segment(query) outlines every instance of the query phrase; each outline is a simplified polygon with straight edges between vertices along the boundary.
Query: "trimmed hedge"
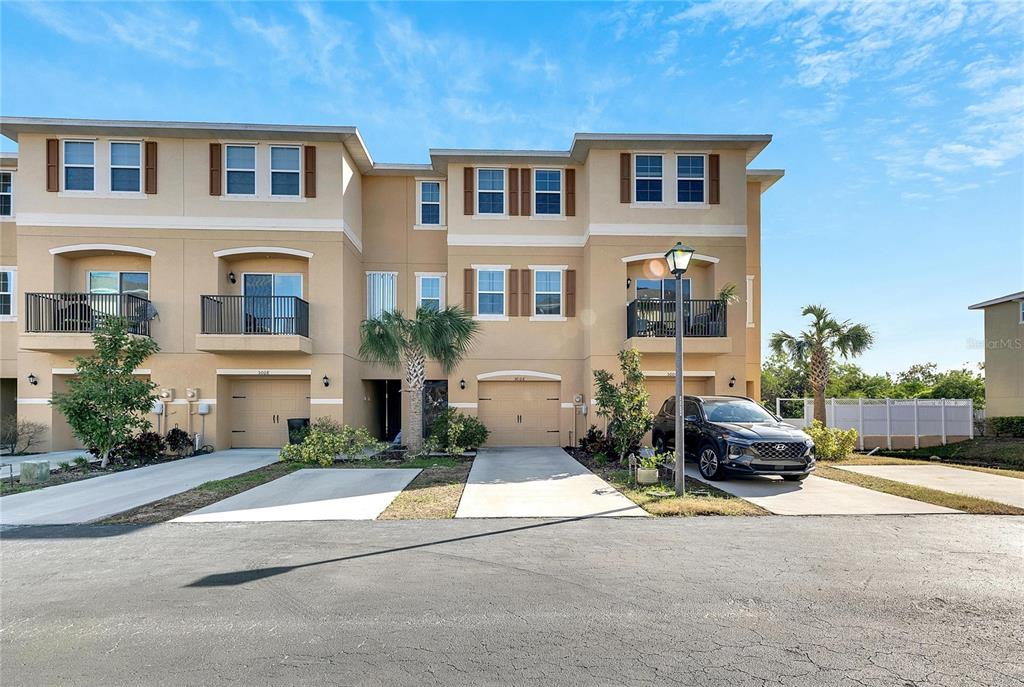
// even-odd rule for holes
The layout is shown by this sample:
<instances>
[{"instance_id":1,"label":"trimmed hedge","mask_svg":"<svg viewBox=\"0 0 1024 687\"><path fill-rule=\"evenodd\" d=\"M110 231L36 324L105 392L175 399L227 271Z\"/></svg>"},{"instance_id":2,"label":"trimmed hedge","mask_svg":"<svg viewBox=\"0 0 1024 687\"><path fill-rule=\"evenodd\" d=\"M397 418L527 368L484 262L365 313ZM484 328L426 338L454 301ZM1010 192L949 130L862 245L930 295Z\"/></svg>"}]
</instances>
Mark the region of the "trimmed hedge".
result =
<instances>
[{"instance_id":1,"label":"trimmed hedge","mask_svg":"<svg viewBox=\"0 0 1024 687\"><path fill-rule=\"evenodd\" d=\"M989 418L988 422L991 429L995 436L1015 437L1024 438L1024 416L1005 416Z\"/></svg>"}]
</instances>

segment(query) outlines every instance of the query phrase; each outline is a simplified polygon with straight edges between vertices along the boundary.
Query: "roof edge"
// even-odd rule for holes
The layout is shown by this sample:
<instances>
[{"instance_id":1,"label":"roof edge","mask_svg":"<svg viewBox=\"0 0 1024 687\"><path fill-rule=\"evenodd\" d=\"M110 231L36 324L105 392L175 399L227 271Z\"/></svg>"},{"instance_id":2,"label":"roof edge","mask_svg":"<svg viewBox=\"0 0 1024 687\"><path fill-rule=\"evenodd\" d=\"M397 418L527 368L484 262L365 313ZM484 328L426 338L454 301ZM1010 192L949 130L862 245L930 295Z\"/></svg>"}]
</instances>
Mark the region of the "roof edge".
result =
<instances>
[{"instance_id":1,"label":"roof edge","mask_svg":"<svg viewBox=\"0 0 1024 687\"><path fill-rule=\"evenodd\" d=\"M981 302L968 306L969 311L970 310L984 309L983 308L1008 302L1019 301L1024 301L1024 291L1021 291Z\"/></svg>"}]
</instances>

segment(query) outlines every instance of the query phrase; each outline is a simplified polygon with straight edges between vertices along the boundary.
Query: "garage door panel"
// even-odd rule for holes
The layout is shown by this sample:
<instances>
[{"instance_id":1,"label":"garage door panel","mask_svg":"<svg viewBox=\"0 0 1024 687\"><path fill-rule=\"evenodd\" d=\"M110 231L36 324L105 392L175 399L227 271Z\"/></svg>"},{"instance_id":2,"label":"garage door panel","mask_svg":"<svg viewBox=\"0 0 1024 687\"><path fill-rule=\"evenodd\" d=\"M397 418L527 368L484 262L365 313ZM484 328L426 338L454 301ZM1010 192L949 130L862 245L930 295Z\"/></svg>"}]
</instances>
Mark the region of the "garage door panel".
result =
<instances>
[{"instance_id":1,"label":"garage door panel","mask_svg":"<svg viewBox=\"0 0 1024 687\"><path fill-rule=\"evenodd\" d=\"M302 379L264 379L260 380L237 380L233 382L230 414L232 446L236 448L278 447L288 442L287 419L309 417L309 381Z\"/></svg>"},{"instance_id":2,"label":"garage door panel","mask_svg":"<svg viewBox=\"0 0 1024 687\"><path fill-rule=\"evenodd\" d=\"M478 404L478 417L492 432L487 444L491 446L557 446L559 442L560 382L486 382L480 384Z\"/></svg>"},{"instance_id":3,"label":"garage door panel","mask_svg":"<svg viewBox=\"0 0 1024 687\"><path fill-rule=\"evenodd\" d=\"M674 378L662 378L658 379L646 379L649 396L648 406L653 412L658 412L666 399L675 395L675 382ZM709 379L693 378L684 378L684 395L702 395L708 393Z\"/></svg>"}]
</instances>

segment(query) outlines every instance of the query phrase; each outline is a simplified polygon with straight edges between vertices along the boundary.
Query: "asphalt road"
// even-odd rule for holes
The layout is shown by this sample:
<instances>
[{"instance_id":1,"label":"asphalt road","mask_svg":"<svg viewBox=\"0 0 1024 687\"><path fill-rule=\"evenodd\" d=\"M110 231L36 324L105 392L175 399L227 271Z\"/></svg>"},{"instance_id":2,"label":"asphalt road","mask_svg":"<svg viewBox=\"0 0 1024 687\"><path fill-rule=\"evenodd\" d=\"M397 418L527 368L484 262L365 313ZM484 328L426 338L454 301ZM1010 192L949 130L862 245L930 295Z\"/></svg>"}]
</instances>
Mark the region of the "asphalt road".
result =
<instances>
[{"instance_id":1,"label":"asphalt road","mask_svg":"<svg viewBox=\"0 0 1024 687\"><path fill-rule=\"evenodd\" d=\"M0 683L7 685L523 685L900 685L1024 685L1024 519L958 515L926 516L709 518L676 520L636 518L565 521L490 520L228 524L167 524L149 527L20 528L2 533Z\"/></svg>"}]
</instances>

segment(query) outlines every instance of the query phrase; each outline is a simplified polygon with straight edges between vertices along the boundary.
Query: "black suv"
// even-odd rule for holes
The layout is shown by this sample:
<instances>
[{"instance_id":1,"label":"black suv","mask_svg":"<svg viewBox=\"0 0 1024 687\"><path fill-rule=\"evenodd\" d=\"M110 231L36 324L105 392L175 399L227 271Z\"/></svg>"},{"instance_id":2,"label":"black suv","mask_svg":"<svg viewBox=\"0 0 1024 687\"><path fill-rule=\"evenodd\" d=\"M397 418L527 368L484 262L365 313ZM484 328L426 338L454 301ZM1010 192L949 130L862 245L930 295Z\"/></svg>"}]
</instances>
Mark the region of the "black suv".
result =
<instances>
[{"instance_id":1,"label":"black suv","mask_svg":"<svg viewBox=\"0 0 1024 687\"><path fill-rule=\"evenodd\" d=\"M750 475L779 475L789 481L803 481L815 467L814 443L807 434L787 424L749 398L732 396L684 396L685 459L696 461L701 475L712 480L724 478L727 472ZM665 401L654 420L652 432L654 447L660 451L675 448L675 396Z\"/></svg>"}]
</instances>

